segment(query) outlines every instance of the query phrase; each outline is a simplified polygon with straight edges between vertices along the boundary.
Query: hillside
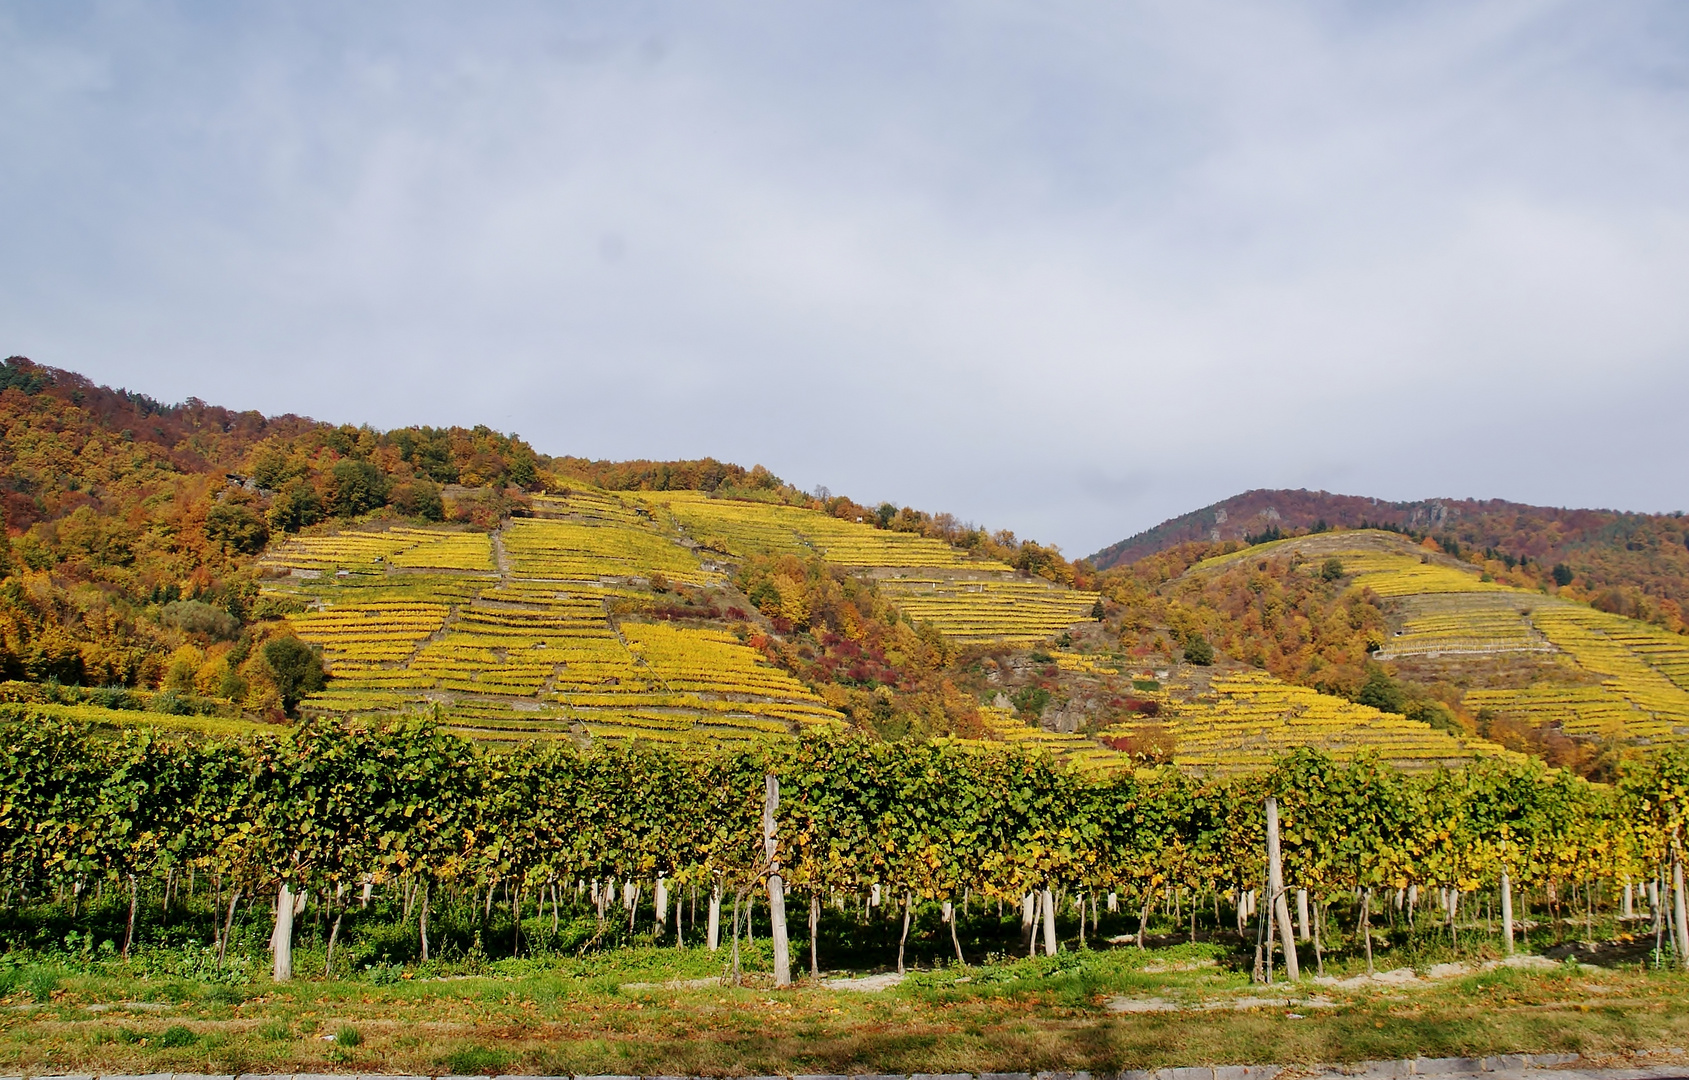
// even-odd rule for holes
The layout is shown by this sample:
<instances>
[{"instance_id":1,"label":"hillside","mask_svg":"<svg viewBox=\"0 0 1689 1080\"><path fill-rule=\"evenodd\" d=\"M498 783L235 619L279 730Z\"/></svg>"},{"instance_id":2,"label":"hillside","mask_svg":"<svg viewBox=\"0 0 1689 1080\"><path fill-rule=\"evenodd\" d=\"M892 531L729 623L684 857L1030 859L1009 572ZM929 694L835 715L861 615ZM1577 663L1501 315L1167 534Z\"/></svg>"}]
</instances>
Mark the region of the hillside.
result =
<instances>
[{"instance_id":1,"label":"hillside","mask_svg":"<svg viewBox=\"0 0 1689 1080\"><path fill-rule=\"evenodd\" d=\"M0 455L9 505L0 610L0 699L83 720L232 732L302 714L381 716L427 711L474 738L720 745L850 727L887 740L944 738L1035 745L1089 769L1169 764L1211 774L1259 768L1295 745L1317 745L1343 758L1365 750L1411 770L1524 751L1590 771L1596 745L1641 745L1682 735L1684 657L1673 635L1593 607L1581 583L1544 581L1537 561L1463 549L1449 514L1424 519L1445 531L1419 542L1400 532L1321 531L1240 550L1238 541L1186 543L1098 573L1048 547L935 514L796 490L766 471L712 460L608 462L547 455L490 428L373 430L224 410L195 401L172 407L15 358L2 367ZM1676 619L1674 601L1659 597L1649 611L1657 624ZM1676 564L1659 554L1656 579Z\"/></svg>"},{"instance_id":2,"label":"hillside","mask_svg":"<svg viewBox=\"0 0 1689 1080\"><path fill-rule=\"evenodd\" d=\"M1385 527L1419 539L1434 538L1445 552L1465 558L1484 569L1487 562L1529 579L1530 588L1555 581L1554 568L1564 567L1560 582L1603 609L1678 629L1689 604L1689 524L1680 513L1656 515L1540 507L1507 502L1445 499L1399 502L1302 490L1254 490L1175 518L1105 548L1089 558L1099 570L1127 565L1187 543L1244 543L1319 530Z\"/></svg>"},{"instance_id":3,"label":"hillside","mask_svg":"<svg viewBox=\"0 0 1689 1080\"><path fill-rule=\"evenodd\" d=\"M1145 559L1134 578L1123 568L1102 575L1101 588L1122 607L1123 638L1137 637L1136 654L1172 656L1181 642L1210 641L1226 658L1293 683L1425 721L1451 733L1487 738L1593 774L1611 766L1611 748L1673 742L1689 736L1689 638L1568 599L1552 587L1524 588L1438 550L1439 545L1382 530L1324 532L1272 541L1191 561L1181 569ZM1188 731L1175 722L1170 733L1181 747L1188 745Z\"/></svg>"},{"instance_id":4,"label":"hillside","mask_svg":"<svg viewBox=\"0 0 1689 1080\"><path fill-rule=\"evenodd\" d=\"M266 553L267 594L310 609L288 616L301 638L323 647L335 679L303 704L308 711L381 712L424 703L441 705L461 728L488 737L513 733L716 742L775 735L873 713L876 685L915 694L964 640L1037 641L1086 616L1096 598L926 538L883 531L797 507L714 498L693 492L631 493L580 489L532 498L532 517L512 520L490 535L403 528L291 540ZM926 592L932 617L955 631L954 640L898 622L886 600L909 588ZM821 572L846 566L860 577Z\"/></svg>"},{"instance_id":5,"label":"hillside","mask_svg":"<svg viewBox=\"0 0 1689 1080\"><path fill-rule=\"evenodd\" d=\"M847 724L897 738L910 733L910 714L923 732L1037 745L1091 768L1129 767L1166 760L1211 773L1261 766L1289 747L1312 742L1343 756L1367 747L1408 768L1454 763L1500 747L1258 676L1239 675L1218 703L1209 700L1209 672L1157 670L1126 657L1091 617L1098 595L1026 575L931 540L878 530L802 508L678 492L640 493L577 489L564 496L535 496L532 519L513 519L490 537L428 529L358 530L285 542L265 554L266 595L302 609L287 618L301 638L323 647L335 679L303 702L304 711L368 714L435 706L460 733L495 739L547 737L703 745L784 737L809 727ZM1202 725L1179 736L1189 750L1143 752L1127 719L1146 707ZM1262 704L1275 696L1291 701L1265 724Z\"/></svg>"},{"instance_id":6,"label":"hillside","mask_svg":"<svg viewBox=\"0 0 1689 1080\"><path fill-rule=\"evenodd\" d=\"M184 625L242 625L255 619L258 594L253 558L272 537L338 519L384 513L419 520L497 521L511 510L513 495L540 482L540 458L520 440L485 429L408 428L387 432L230 410L195 400L166 406L143 394L97 386L79 375L14 357L0 365L0 482L5 528L0 564L7 585L0 599L0 677L97 686L156 686L164 678L168 654L186 641Z\"/></svg>"},{"instance_id":7,"label":"hillside","mask_svg":"<svg viewBox=\"0 0 1689 1080\"><path fill-rule=\"evenodd\" d=\"M778 664L789 684L773 697L793 709L829 685L828 716L848 715L891 737L979 732L977 712L942 675L961 647L1038 641L1096 603L1055 549L961 524L949 516L798 492L764 469L705 460L609 462L539 454L519 438L482 427L371 429L222 409L196 401L174 406L15 357L0 365L0 480L8 509L0 557L0 698L79 709L95 701L216 717L222 726L280 718L311 692L317 677L284 657L298 607L330 601L276 587L273 575L332 563L337 614L307 633L327 648L332 674L351 675L357 662L336 644L368 635L353 651L394 661L392 649L419 620L447 639L406 676L385 675L388 699L354 695L348 704L457 705L454 681L483 696L515 688L537 695L493 630L469 631L476 621L571 630L581 604L554 583L596 582L597 630L616 638L598 682L632 687L616 665L654 670L663 643L710 653L707 663ZM686 631L672 642L658 629L625 633L606 619L634 613ZM726 628L747 618L769 632L753 647L719 640ZM597 661L581 656L574 673L540 679L549 694ZM407 571L404 581L371 583L370 569ZM393 697L408 681L441 697ZM607 707L660 707L624 693ZM358 613L350 597L394 602ZM651 694L688 682L670 670ZM335 679L337 693L354 694L357 679ZM918 612L919 634L892 601ZM580 687L566 704L585 707ZM338 618L340 639L323 637Z\"/></svg>"}]
</instances>

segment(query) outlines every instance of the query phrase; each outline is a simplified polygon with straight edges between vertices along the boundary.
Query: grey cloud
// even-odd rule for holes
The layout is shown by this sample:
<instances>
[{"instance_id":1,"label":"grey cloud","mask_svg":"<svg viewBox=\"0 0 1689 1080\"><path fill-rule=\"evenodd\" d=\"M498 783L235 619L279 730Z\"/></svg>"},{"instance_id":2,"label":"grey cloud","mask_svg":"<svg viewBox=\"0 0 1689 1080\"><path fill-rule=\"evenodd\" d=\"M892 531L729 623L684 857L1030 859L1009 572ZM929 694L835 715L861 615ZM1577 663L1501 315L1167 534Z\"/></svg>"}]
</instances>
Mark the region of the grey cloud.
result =
<instances>
[{"instance_id":1,"label":"grey cloud","mask_svg":"<svg viewBox=\"0 0 1689 1080\"><path fill-rule=\"evenodd\" d=\"M1669 2L1598 6L1515 2L1435 5L1217 4L405 5L0 5L0 209L0 317L10 350L153 393L377 424L496 422L555 454L730 457L860 498L920 505L1087 552L1169 516L1253 486L1310 486L1397 498L1460 494L1671 509L1689 452L1672 434L1689 364L1689 100L1689 13Z\"/></svg>"}]
</instances>

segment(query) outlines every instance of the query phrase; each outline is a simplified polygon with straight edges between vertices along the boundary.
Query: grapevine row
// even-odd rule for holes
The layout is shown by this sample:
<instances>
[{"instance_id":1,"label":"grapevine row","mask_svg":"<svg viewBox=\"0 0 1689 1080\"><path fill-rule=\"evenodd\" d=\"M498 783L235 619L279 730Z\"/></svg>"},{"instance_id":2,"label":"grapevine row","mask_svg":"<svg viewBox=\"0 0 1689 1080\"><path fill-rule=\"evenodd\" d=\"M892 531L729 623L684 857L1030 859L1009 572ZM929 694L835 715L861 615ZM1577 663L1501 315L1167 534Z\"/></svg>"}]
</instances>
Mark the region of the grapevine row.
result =
<instances>
[{"instance_id":1,"label":"grapevine row","mask_svg":"<svg viewBox=\"0 0 1689 1080\"><path fill-rule=\"evenodd\" d=\"M779 779L779 857L786 888L814 903L844 895L959 904L968 896L1017 903L1053 892L1147 906L1170 891L1243 897L1266 881L1264 800L1278 800L1286 881L1321 902L1357 892L1434 889L1458 895L1505 882L1524 890L1607 882L1681 889L1689 752L1676 748L1630 765L1617 786L1594 785L1531 761L1481 760L1461 770L1404 775L1362 754L1346 764L1305 748L1279 758L1269 773L1199 780L1172 771L1100 774L1067 767L1046 754L951 743L891 744L825 735L704 755L636 747L583 751L560 741L488 749L418 719L384 726L314 720L275 736L179 743L132 731L115 737L37 717L10 724L0 747L0 890L13 907L85 892L98 883L138 895L141 883L199 871L237 898L270 903L288 923L298 895L341 906L372 887L400 884L424 897L417 911L426 959L428 894L486 893L500 885L517 898L644 883L702 890L717 898L756 888L768 873L761 821L766 776ZM1680 915L1671 935L1687 955Z\"/></svg>"}]
</instances>

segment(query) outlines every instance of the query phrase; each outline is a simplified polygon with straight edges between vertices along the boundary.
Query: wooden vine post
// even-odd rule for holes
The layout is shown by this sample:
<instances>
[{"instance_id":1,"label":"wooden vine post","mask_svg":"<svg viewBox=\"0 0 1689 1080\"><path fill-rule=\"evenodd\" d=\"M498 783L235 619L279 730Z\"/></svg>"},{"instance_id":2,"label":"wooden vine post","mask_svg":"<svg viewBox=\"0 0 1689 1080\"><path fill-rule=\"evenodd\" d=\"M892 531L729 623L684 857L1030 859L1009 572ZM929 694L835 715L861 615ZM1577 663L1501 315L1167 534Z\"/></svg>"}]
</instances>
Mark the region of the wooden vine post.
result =
<instances>
[{"instance_id":1,"label":"wooden vine post","mask_svg":"<svg viewBox=\"0 0 1689 1080\"><path fill-rule=\"evenodd\" d=\"M1058 947L1055 923L1054 902L1053 890L1046 888L1041 891L1040 901L1042 916L1045 956L1053 956L1057 955Z\"/></svg>"},{"instance_id":2,"label":"wooden vine post","mask_svg":"<svg viewBox=\"0 0 1689 1080\"><path fill-rule=\"evenodd\" d=\"M1682 856L1674 851L1672 865L1673 912L1675 925L1674 930L1678 967L1689 968L1689 925L1686 925L1686 917L1685 880Z\"/></svg>"},{"instance_id":3,"label":"wooden vine post","mask_svg":"<svg viewBox=\"0 0 1689 1080\"><path fill-rule=\"evenodd\" d=\"M717 881L712 885L708 900L707 921L707 947L710 952L718 951L720 943L722 889L721 882Z\"/></svg>"},{"instance_id":4,"label":"wooden vine post","mask_svg":"<svg viewBox=\"0 0 1689 1080\"><path fill-rule=\"evenodd\" d=\"M765 776L765 795L763 815L763 831L765 855L769 865L767 884L776 987L785 987L791 985L791 973L782 879L780 875L776 815L779 803L779 790L777 778L771 773Z\"/></svg>"},{"instance_id":5,"label":"wooden vine post","mask_svg":"<svg viewBox=\"0 0 1689 1080\"><path fill-rule=\"evenodd\" d=\"M1269 889L1280 940L1284 949L1288 978L1293 982L1299 980L1299 968L1289 907L1284 886L1280 845L1278 809L1276 799L1268 796L1265 803L1269 872Z\"/></svg>"},{"instance_id":6,"label":"wooden vine post","mask_svg":"<svg viewBox=\"0 0 1689 1080\"><path fill-rule=\"evenodd\" d=\"M284 880L279 884L275 922L271 940L273 956L273 982L285 982L291 980L293 967L292 960L292 941L296 899L288 881Z\"/></svg>"},{"instance_id":7,"label":"wooden vine post","mask_svg":"<svg viewBox=\"0 0 1689 1080\"><path fill-rule=\"evenodd\" d=\"M1507 869L1502 869L1500 876L1500 900L1505 954L1510 955L1514 952L1514 917L1511 879Z\"/></svg>"}]
</instances>

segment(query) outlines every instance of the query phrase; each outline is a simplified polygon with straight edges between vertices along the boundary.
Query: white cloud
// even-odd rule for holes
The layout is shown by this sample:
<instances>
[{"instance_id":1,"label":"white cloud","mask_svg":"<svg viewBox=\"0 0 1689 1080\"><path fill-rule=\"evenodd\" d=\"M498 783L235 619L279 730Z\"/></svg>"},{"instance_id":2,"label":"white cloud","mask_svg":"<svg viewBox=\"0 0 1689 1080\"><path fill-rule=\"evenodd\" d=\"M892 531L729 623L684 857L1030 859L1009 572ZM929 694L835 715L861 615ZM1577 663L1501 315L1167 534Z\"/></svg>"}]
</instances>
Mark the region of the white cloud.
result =
<instances>
[{"instance_id":1,"label":"white cloud","mask_svg":"<svg viewBox=\"0 0 1689 1080\"><path fill-rule=\"evenodd\" d=\"M141 4L0 11L6 160L0 163L0 316L10 350L154 393L379 424L481 422L519 430L546 452L758 460L801 484L940 509L1088 551L1168 516L1252 486L1305 485L1399 498L1447 494L1670 509L1688 453L1673 433L1689 360L1689 109L1685 109L1687 16L1669 2L1606 7L1503 3L1403 7L1179 5L691 5L579 10L545 5L204 8Z\"/></svg>"}]
</instances>

